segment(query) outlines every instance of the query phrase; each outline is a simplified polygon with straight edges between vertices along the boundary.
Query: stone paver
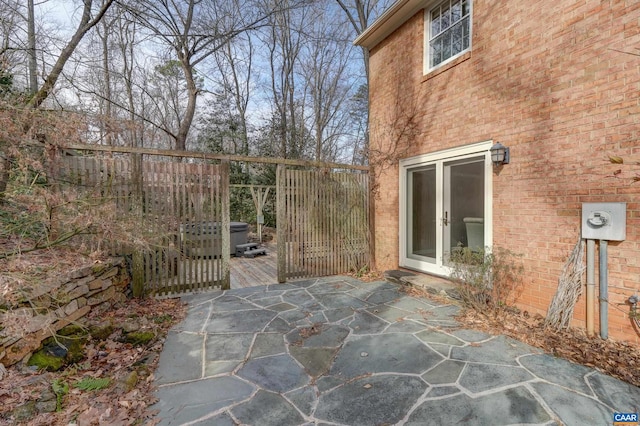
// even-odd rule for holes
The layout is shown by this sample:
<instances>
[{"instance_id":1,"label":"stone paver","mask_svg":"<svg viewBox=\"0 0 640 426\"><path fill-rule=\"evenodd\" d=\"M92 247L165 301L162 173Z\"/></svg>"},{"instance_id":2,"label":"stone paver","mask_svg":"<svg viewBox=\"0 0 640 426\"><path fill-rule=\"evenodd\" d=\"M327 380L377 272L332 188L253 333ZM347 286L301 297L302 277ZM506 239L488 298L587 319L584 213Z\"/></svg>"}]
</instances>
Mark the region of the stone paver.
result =
<instances>
[{"instance_id":1,"label":"stone paver","mask_svg":"<svg viewBox=\"0 0 640 426\"><path fill-rule=\"evenodd\" d=\"M274 355L276 356L266 357L250 360L237 372L238 376L256 384L261 388L275 392L286 392L300 387L306 385L309 381L309 377L291 355Z\"/></svg>"},{"instance_id":2,"label":"stone paver","mask_svg":"<svg viewBox=\"0 0 640 426\"><path fill-rule=\"evenodd\" d=\"M424 402L411 414L405 425L427 426L456 425L485 425L489 426L523 424L548 424L552 419L549 414L535 398L533 394L524 387L518 387L510 389L499 391L473 399L464 394L453 395L447 398L432 399ZM571 422L566 424L584 425L586 423L576 423Z\"/></svg>"},{"instance_id":3,"label":"stone paver","mask_svg":"<svg viewBox=\"0 0 640 426\"><path fill-rule=\"evenodd\" d=\"M321 420L349 425L358 425L367 426L377 424L393 424L403 419L408 410L414 405L427 388L426 384L417 377L393 375L381 375L354 380L334 389L320 396L316 417Z\"/></svg>"},{"instance_id":4,"label":"stone paver","mask_svg":"<svg viewBox=\"0 0 640 426\"><path fill-rule=\"evenodd\" d=\"M460 307L408 296L398 285L385 282L364 283L349 277L329 277L274 285L190 295L183 298L189 305L187 317L168 334L156 373L158 417L161 425L195 424L200 425L434 425L459 424L482 425L557 425L613 424L613 412L638 412L640 389L585 367L553 357L513 339L461 328L454 318Z\"/></svg>"},{"instance_id":5,"label":"stone paver","mask_svg":"<svg viewBox=\"0 0 640 426\"><path fill-rule=\"evenodd\" d=\"M304 419L295 407L278 394L261 390L250 400L232 409L231 411L234 417L239 420L241 424L254 424L264 426L280 426L290 424L300 424L304 423Z\"/></svg>"}]
</instances>

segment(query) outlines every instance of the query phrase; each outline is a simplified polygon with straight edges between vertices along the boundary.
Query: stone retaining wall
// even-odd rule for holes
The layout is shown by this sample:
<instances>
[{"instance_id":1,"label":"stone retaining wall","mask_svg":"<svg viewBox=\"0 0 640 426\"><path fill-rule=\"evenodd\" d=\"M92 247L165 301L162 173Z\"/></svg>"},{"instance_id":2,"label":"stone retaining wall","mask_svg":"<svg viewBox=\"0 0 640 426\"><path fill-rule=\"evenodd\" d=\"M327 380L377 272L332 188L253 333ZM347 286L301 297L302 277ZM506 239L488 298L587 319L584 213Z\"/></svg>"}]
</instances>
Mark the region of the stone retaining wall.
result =
<instances>
[{"instance_id":1,"label":"stone retaining wall","mask_svg":"<svg viewBox=\"0 0 640 426\"><path fill-rule=\"evenodd\" d=\"M67 325L79 321L93 310L106 310L117 302L125 300L129 291L130 276L123 258L116 258L105 262L78 269L34 288L22 288L24 293L19 303L12 306L2 306L0 313L0 363L6 367L14 364L30 356L32 352L38 349L42 341Z\"/></svg>"}]
</instances>

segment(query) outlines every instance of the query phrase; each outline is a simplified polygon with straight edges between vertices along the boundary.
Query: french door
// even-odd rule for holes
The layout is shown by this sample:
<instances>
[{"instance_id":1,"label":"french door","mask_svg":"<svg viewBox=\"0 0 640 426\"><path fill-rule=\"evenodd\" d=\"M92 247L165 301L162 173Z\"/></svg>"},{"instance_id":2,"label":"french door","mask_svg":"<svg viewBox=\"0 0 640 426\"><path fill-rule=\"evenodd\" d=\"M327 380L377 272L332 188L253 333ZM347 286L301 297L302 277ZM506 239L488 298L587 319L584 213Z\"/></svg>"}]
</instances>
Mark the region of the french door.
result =
<instances>
[{"instance_id":1,"label":"french door","mask_svg":"<svg viewBox=\"0 0 640 426\"><path fill-rule=\"evenodd\" d=\"M491 166L489 150L493 143L487 142L465 147L402 160L400 166L400 266L440 275L449 275L448 260L450 254L461 247L469 247L475 251L491 245L492 228L491 193Z\"/></svg>"}]
</instances>

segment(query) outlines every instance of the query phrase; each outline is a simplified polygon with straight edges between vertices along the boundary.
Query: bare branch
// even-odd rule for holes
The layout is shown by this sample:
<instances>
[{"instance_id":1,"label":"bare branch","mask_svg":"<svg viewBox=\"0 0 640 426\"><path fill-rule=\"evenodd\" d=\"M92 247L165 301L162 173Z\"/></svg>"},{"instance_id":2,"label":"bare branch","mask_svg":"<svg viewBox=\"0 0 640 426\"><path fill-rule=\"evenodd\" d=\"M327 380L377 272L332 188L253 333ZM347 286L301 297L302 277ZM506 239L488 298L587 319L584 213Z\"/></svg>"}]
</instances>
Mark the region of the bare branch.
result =
<instances>
[{"instance_id":1,"label":"bare branch","mask_svg":"<svg viewBox=\"0 0 640 426\"><path fill-rule=\"evenodd\" d=\"M102 5L95 17L91 17L93 0L84 0L84 7L82 17L74 34L71 39L62 50L56 62L46 78L44 84L30 100L27 105L32 108L38 108L47 98L54 87L63 70L65 65L75 50L86 33L98 23L115 0L104 0Z\"/></svg>"}]
</instances>

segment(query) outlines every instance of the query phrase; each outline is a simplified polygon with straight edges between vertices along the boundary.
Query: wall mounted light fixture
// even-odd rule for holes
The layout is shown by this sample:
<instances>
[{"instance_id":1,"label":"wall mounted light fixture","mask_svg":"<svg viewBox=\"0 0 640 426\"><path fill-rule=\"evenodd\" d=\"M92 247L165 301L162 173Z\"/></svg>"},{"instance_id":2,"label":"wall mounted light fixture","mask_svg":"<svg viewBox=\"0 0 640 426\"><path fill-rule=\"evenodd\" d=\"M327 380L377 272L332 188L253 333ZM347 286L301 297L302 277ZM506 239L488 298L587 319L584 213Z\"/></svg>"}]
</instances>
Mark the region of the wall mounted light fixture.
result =
<instances>
[{"instance_id":1,"label":"wall mounted light fixture","mask_svg":"<svg viewBox=\"0 0 640 426\"><path fill-rule=\"evenodd\" d=\"M510 159L510 155L509 148L504 146L499 141L490 148L491 156L491 160L494 166L499 166L505 164L509 164Z\"/></svg>"}]
</instances>

